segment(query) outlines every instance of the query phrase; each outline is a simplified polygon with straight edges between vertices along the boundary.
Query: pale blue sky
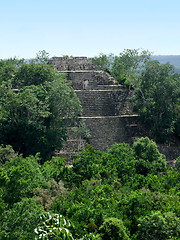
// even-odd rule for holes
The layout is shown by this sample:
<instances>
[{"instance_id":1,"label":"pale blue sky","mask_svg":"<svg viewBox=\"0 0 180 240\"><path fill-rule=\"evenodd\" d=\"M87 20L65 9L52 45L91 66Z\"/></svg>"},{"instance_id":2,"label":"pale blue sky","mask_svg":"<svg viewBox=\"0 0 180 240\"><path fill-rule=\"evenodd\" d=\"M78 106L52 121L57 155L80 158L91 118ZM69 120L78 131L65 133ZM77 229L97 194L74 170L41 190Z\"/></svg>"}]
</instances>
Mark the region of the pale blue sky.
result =
<instances>
[{"instance_id":1,"label":"pale blue sky","mask_svg":"<svg viewBox=\"0 0 180 240\"><path fill-rule=\"evenodd\" d=\"M19 58L34 58L39 50L46 50L51 56L60 56L64 55L83 56L93 57L103 53L107 54L112 53L117 55L126 48L135 49L140 48L147 49L157 55L180 55L180 0L173 0L169 1L163 0L48 0L0 0L0 58L9 58L15 56Z\"/></svg>"}]
</instances>

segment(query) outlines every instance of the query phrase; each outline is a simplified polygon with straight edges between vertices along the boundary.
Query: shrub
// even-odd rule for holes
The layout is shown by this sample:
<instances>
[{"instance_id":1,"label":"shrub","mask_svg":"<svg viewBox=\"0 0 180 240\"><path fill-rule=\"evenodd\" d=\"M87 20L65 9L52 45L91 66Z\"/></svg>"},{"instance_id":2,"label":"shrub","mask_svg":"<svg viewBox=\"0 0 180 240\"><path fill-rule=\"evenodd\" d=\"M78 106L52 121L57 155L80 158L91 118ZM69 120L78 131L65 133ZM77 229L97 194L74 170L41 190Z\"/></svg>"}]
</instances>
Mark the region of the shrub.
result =
<instances>
[{"instance_id":1,"label":"shrub","mask_svg":"<svg viewBox=\"0 0 180 240\"><path fill-rule=\"evenodd\" d=\"M11 160L17 156L17 155L14 151L12 147L13 146L7 145L5 146L1 145L0 148L0 165L5 163L6 161Z\"/></svg>"},{"instance_id":2,"label":"shrub","mask_svg":"<svg viewBox=\"0 0 180 240\"><path fill-rule=\"evenodd\" d=\"M146 176L148 173L152 173L155 174L159 172L163 172L166 171L166 160L164 155L160 153L155 142L151 140L147 137L143 137L138 140L138 141L134 143L133 148L135 152L135 156L137 161L136 164L136 169L137 173L141 174Z\"/></svg>"},{"instance_id":3,"label":"shrub","mask_svg":"<svg viewBox=\"0 0 180 240\"><path fill-rule=\"evenodd\" d=\"M128 240L129 238L126 232L126 228L123 223L122 220L115 218L107 218L101 226L100 226L99 230L100 234L98 235L98 239L107 240L111 239L112 240Z\"/></svg>"},{"instance_id":4,"label":"shrub","mask_svg":"<svg viewBox=\"0 0 180 240\"><path fill-rule=\"evenodd\" d=\"M117 144L113 144L108 150L107 148L107 153L111 155L107 158L107 160L104 157L104 161L106 160L106 165L110 164L111 168L116 168L117 173L118 177L119 178L124 182L135 174L135 163L136 163L133 150L128 144L124 143L119 143L121 144L115 143Z\"/></svg>"},{"instance_id":5,"label":"shrub","mask_svg":"<svg viewBox=\"0 0 180 240\"><path fill-rule=\"evenodd\" d=\"M36 157L30 156L24 159L21 154L19 157L17 157L10 161L6 161L0 169L0 186L4 190L2 196L5 202L11 205L19 201L21 201L22 198L27 197L32 197L34 189L41 186L45 186L46 184L45 180L40 170L40 166L38 163L39 157L35 156Z\"/></svg>"},{"instance_id":6,"label":"shrub","mask_svg":"<svg viewBox=\"0 0 180 240\"><path fill-rule=\"evenodd\" d=\"M42 213L43 211L43 207L36 204L34 200L25 198L20 202L14 204L12 208L4 212L3 215L0 230L0 240L29 240L34 239L34 235L33 230L37 225L39 222L39 217Z\"/></svg>"},{"instance_id":7,"label":"shrub","mask_svg":"<svg viewBox=\"0 0 180 240\"><path fill-rule=\"evenodd\" d=\"M53 178L54 179L58 182L62 179L63 175L63 170L65 167L65 159L60 157L54 157L54 155L50 161L46 161L42 166L42 172L46 180L48 181Z\"/></svg>"},{"instance_id":8,"label":"shrub","mask_svg":"<svg viewBox=\"0 0 180 240\"><path fill-rule=\"evenodd\" d=\"M180 237L180 220L174 213L170 212L162 214L162 213L158 211L156 212L152 212L151 215L139 218L138 221L139 222L138 227L138 239L141 240L155 240L164 239L164 240L172 238L179 239Z\"/></svg>"},{"instance_id":9,"label":"shrub","mask_svg":"<svg viewBox=\"0 0 180 240\"><path fill-rule=\"evenodd\" d=\"M101 168L102 158L101 160L102 154L102 152L94 149L91 145L87 144L85 149L81 149L78 153L73 155L73 161L74 159L73 167L73 171L75 174L73 181L78 184L83 181L87 179L90 180L92 177L95 178L98 176Z\"/></svg>"},{"instance_id":10,"label":"shrub","mask_svg":"<svg viewBox=\"0 0 180 240\"><path fill-rule=\"evenodd\" d=\"M180 171L180 155L176 160L176 168L178 171L179 173Z\"/></svg>"}]
</instances>

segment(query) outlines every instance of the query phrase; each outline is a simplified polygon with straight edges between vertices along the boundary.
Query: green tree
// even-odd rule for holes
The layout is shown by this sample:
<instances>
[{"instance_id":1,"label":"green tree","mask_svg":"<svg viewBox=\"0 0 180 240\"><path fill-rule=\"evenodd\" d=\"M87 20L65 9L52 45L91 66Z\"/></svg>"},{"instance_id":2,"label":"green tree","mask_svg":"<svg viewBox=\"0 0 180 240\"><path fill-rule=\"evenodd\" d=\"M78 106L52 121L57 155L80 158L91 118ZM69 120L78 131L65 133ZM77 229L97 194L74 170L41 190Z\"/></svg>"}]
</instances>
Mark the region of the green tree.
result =
<instances>
[{"instance_id":1,"label":"green tree","mask_svg":"<svg viewBox=\"0 0 180 240\"><path fill-rule=\"evenodd\" d=\"M105 55L107 54L100 53L98 57L96 57L92 58L92 62L97 66L98 70L101 70L106 71L110 73L111 71L112 63L114 58L113 54Z\"/></svg>"},{"instance_id":2,"label":"green tree","mask_svg":"<svg viewBox=\"0 0 180 240\"><path fill-rule=\"evenodd\" d=\"M9 144L13 146L14 150L27 156L30 154L35 154L43 150L43 145L45 148L45 144L43 141L46 136L48 128L49 127L46 122L50 117L49 105L47 96L47 92L43 86L33 86L25 87L18 92L19 93L14 93L12 88L5 83L0 86L1 98L0 105L1 109L0 122L0 141L5 144Z\"/></svg>"},{"instance_id":3,"label":"green tree","mask_svg":"<svg viewBox=\"0 0 180 240\"><path fill-rule=\"evenodd\" d=\"M3 200L4 199L5 203L8 203L10 207L11 206L25 197L32 197L34 192L34 189L38 187L46 187L46 182L41 172L40 168L40 164L38 163L39 159L38 156L34 157L32 156L25 158L21 156L19 156L10 161L6 161L0 169L0 186L3 190L2 195Z\"/></svg>"},{"instance_id":4,"label":"green tree","mask_svg":"<svg viewBox=\"0 0 180 240\"><path fill-rule=\"evenodd\" d=\"M121 144L115 144L110 147L106 152L102 152L94 149L91 145L87 145L85 149L81 151L74 155L74 161L72 170L72 174L75 174L75 178L78 182L82 181L86 179L90 180L92 178L100 178L103 182L106 181L113 183L117 178L121 179L123 184L131 178L135 173L135 165L136 161L134 156L134 152L128 144L123 143Z\"/></svg>"},{"instance_id":5,"label":"green tree","mask_svg":"<svg viewBox=\"0 0 180 240\"><path fill-rule=\"evenodd\" d=\"M0 225L1 227L2 218L4 211L7 210L7 205L4 201L3 198L2 194L3 196L2 192L3 192L2 188L0 188Z\"/></svg>"},{"instance_id":6,"label":"green tree","mask_svg":"<svg viewBox=\"0 0 180 240\"><path fill-rule=\"evenodd\" d=\"M156 137L156 141L165 142L167 138L174 130L175 123L177 119L177 115L175 113L177 102L180 96L180 74L173 74L174 67L169 64L161 64L156 61L149 61L141 75L140 84L138 88L136 88L134 100L134 108L140 115L142 119L149 127L151 133L153 137Z\"/></svg>"},{"instance_id":7,"label":"green tree","mask_svg":"<svg viewBox=\"0 0 180 240\"><path fill-rule=\"evenodd\" d=\"M117 144L113 144L108 150L107 148L107 154L108 152L107 159L105 156L107 155L104 155L103 160L103 162L106 162L106 166L105 169L107 169L107 171L111 171L111 169L115 168L117 173L118 178L120 178L123 184L127 181L134 175L136 170L135 169L136 159L135 161L134 152L133 150L128 144L124 143L119 143L121 144L115 143ZM110 164L111 167L109 169L107 166Z\"/></svg>"},{"instance_id":8,"label":"green tree","mask_svg":"<svg viewBox=\"0 0 180 240\"><path fill-rule=\"evenodd\" d=\"M9 80L3 81L0 86L0 142L7 145L12 145L15 151L22 153L26 156L40 152L43 159L43 161L49 158L55 149L61 149L62 143L66 138L66 130L67 124L64 119L70 119L71 124L76 121L78 116L81 114L81 108L80 101L66 79L65 75L57 73L51 66L46 64L41 61L40 63L23 63L21 66L13 68L13 75L8 71L8 76Z\"/></svg>"},{"instance_id":9,"label":"green tree","mask_svg":"<svg viewBox=\"0 0 180 240\"><path fill-rule=\"evenodd\" d=\"M59 117L71 120L77 120L77 117L81 115L82 111L79 98L78 98L73 89L67 81L66 79L66 75L64 74L55 73L55 77L56 76L52 82L47 82L46 87L46 88L48 92L48 97L50 110L54 118L59 118Z\"/></svg>"},{"instance_id":10,"label":"green tree","mask_svg":"<svg viewBox=\"0 0 180 240\"><path fill-rule=\"evenodd\" d=\"M25 86L36 85L43 84L47 82L51 82L56 78L59 76L52 67L52 66L47 64L43 62L36 63L34 62L27 63L25 62L18 68L16 68L14 73L11 77L12 87L16 89L19 89Z\"/></svg>"},{"instance_id":11,"label":"green tree","mask_svg":"<svg viewBox=\"0 0 180 240\"><path fill-rule=\"evenodd\" d=\"M119 56L115 56L113 64L112 63L112 68L111 73L114 78L118 81L118 83L125 85L129 85L129 81L127 81L126 71L125 67L121 61L121 57Z\"/></svg>"},{"instance_id":12,"label":"green tree","mask_svg":"<svg viewBox=\"0 0 180 240\"><path fill-rule=\"evenodd\" d=\"M6 81L12 78L12 77L19 67L24 64L24 59L19 60L15 58L11 59L4 60L0 60L0 84L4 81Z\"/></svg>"},{"instance_id":13,"label":"green tree","mask_svg":"<svg viewBox=\"0 0 180 240\"><path fill-rule=\"evenodd\" d=\"M177 99L175 103L175 115L176 119L175 124L175 134L179 136L180 138L180 97L177 97ZM178 83L180 79L180 74L174 74L177 79L178 79L177 82ZM177 92L178 89L175 89L173 90ZM180 83L178 86L179 88Z\"/></svg>"},{"instance_id":14,"label":"green tree","mask_svg":"<svg viewBox=\"0 0 180 240\"><path fill-rule=\"evenodd\" d=\"M93 176L94 178L98 176L99 176L101 167L102 159L101 160L102 152L94 149L95 148L88 144L87 144L85 149L81 149L76 153L73 156L73 161L74 159L72 173L75 176L71 176L75 179L72 180L77 183L82 183L80 182L86 179L90 180Z\"/></svg>"},{"instance_id":15,"label":"green tree","mask_svg":"<svg viewBox=\"0 0 180 240\"><path fill-rule=\"evenodd\" d=\"M48 181L53 178L56 182L60 182L58 181L62 180L63 176L63 172L66 167L65 164L65 159L60 157L54 156L51 159L51 160L46 161L42 166L41 170L43 174L44 175L46 180Z\"/></svg>"},{"instance_id":16,"label":"green tree","mask_svg":"<svg viewBox=\"0 0 180 240\"><path fill-rule=\"evenodd\" d=\"M135 153L136 161L136 172L138 173L146 176L149 173L157 174L158 172L162 172L166 171L166 160L164 155L160 153L155 142L147 137L143 137L134 143L133 148Z\"/></svg>"},{"instance_id":17,"label":"green tree","mask_svg":"<svg viewBox=\"0 0 180 240\"><path fill-rule=\"evenodd\" d=\"M50 209L51 207L51 206L57 197L58 198L64 197L67 195L67 191L64 187L64 185L62 181L60 181L57 183L53 178L46 183L46 188L39 186L35 189L33 191L34 195L33 198L37 204L42 205L43 207L46 211Z\"/></svg>"},{"instance_id":18,"label":"green tree","mask_svg":"<svg viewBox=\"0 0 180 240\"><path fill-rule=\"evenodd\" d=\"M105 219L104 223L100 226L99 230L100 234L96 237L100 240L110 240L108 239L115 240L128 240L129 238L127 234L127 232L126 228L123 223L121 219L113 218L114 217Z\"/></svg>"},{"instance_id":19,"label":"green tree","mask_svg":"<svg viewBox=\"0 0 180 240\"><path fill-rule=\"evenodd\" d=\"M175 214L170 212L162 214L161 212L152 212L151 215L139 218L138 223L139 221L138 228L138 239L147 240L153 240L166 239L164 240L173 239L179 239L180 237L180 220Z\"/></svg>"},{"instance_id":20,"label":"green tree","mask_svg":"<svg viewBox=\"0 0 180 240\"><path fill-rule=\"evenodd\" d=\"M34 200L26 198L21 201L17 203L15 203L11 209L4 211L1 224L0 227L0 239L3 240L28 240L34 240L35 235L34 233L34 229L40 222L40 216L43 212L43 207L36 204Z\"/></svg>"},{"instance_id":21,"label":"green tree","mask_svg":"<svg viewBox=\"0 0 180 240\"><path fill-rule=\"evenodd\" d=\"M17 155L14 151L12 147L12 146L9 145L5 146L1 145L0 148L0 166L6 162L6 161L11 160L17 156Z\"/></svg>"},{"instance_id":22,"label":"green tree","mask_svg":"<svg viewBox=\"0 0 180 240\"><path fill-rule=\"evenodd\" d=\"M31 60L33 61L31 62L40 63L48 63L49 57L49 53L44 50L39 51L36 55L36 58Z\"/></svg>"},{"instance_id":23,"label":"green tree","mask_svg":"<svg viewBox=\"0 0 180 240\"><path fill-rule=\"evenodd\" d=\"M125 49L121 54L120 52L119 56L116 56L112 65L112 72L111 70L112 75L119 83L129 85L129 86L134 88L138 86L139 84L139 78L142 71L147 63L150 59L150 57L151 53L147 50L133 49Z\"/></svg>"}]
</instances>

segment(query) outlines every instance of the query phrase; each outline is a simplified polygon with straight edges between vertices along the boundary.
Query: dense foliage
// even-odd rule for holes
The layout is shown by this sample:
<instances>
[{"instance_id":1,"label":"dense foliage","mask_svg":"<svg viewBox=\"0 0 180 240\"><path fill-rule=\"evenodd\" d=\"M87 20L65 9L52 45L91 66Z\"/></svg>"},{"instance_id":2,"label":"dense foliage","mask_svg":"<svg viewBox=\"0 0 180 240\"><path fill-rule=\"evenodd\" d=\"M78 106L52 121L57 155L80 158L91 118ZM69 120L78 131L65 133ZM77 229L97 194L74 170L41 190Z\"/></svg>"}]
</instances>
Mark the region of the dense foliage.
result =
<instances>
[{"instance_id":1,"label":"dense foliage","mask_svg":"<svg viewBox=\"0 0 180 240\"><path fill-rule=\"evenodd\" d=\"M65 159L55 156L51 156L53 149L61 147L62 142L66 137L66 127L64 119L70 119L72 123L81 112L79 101L73 91L67 83L64 76L54 71L51 66L47 65L47 54L43 51L37 58L29 62L13 59L0 61L0 200L0 240L30 240L47 239L86 240L160 240L180 239L180 156L176 161L175 169L166 165L166 157L159 152L155 142L147 137L141 138L131 146L125 143L116 143L103 152L95 149L90 145L86 145L85 149L78 149L72 156L72 165L66 166ZM168 64L161 65L157 62L149 61L149 51L126 50L118 57L102 55L94 59L100 69L108 71L120 82L129 86L135 93L134 103L146 122L150 122L153 133L157 132L157 139L163 139L175 129L179 134L179 75L171 74L172 66ZM83 134L85 129L84 122L79 130ZM167 98L168 106L161 106ZM161 101L158 94L163 95Z\"/></svg>"},{"instance_id":2,"label":"dense foliage","mask_svg":"<svg viewBox=\"0 0 180 240\"><path fill-rule=\"evenodd\" d=\"M180 137L180 74L174 72L174 66L168 63L164 64L161 64L157 61L152 61L150 52L146 50L132 49L126 49L118 56L101 54L91 60L95 63L99 69L108 71L119 83L130 87L128 88L134 91L132 101L134 106L134 110L138 112L143 122L149 127L150 135L152 137L158 142L165 142L171 134L176 134Z\"/></svg>"},{"instance_id":3,"label":"dense foliage","mask_svg":"<svg viewBox=\"0 0 180 240\"><path fill-rule=\"evenodd\" d=\"M140 79L140 84L138 89L137 87L135 91L134 102L134 106L141 116L144 122L150 127L152 135L156 137L157 141L164 142L171 133L179 131L177 127L175 127L179 121L179 116L178 116L180 109L179 101L180 97L180 74L173 73L173 66L169 64L160 64L156 61L150 61L142 72Z\"/></svg>"},{"instance_id":4,"label":"dense foliage","mask_svg":"<svg viewBox=\"0 0 180 240\"><path fill-rule=\"evenodd\" d=\"M38 56L37 59L29 62L13 59L0 61L0 140L1 144L8 144L13 146L14 150L26 156L39 152L45 161L53 153L54 149L60 149L63 141L66 139L66 127L63 119L65 118L74 121L81 112L80 102L73 90L67 82L65 75L57 73L51 66L46 64L45 62L44 52Z\"/></svg>"},{"instance_id":5,"label":"dense foliage","mask_svg":"<svg viewBox=\"0 0 180 240\"><path fill-rule=\"evenodd\" d=\"M78 150L73 156L73 167L69 167L65 165L65 160L59 157L55 157L41 165L40 160L38 155L24 158L15 154L10 146L0 148L0 156L6 160L1 161L0 180L0 239L4 240L9 239L85 239L83 240L94 239L100 240L107 239L155 239L180 239L180 183L179 160L177 158L177 169L167 168L164 155L160 154L155 143L147 137L139 139L131 148L128 144L114 144L104 152L95 150L92 146L87 145L85 149Z\"/></svg>"}]
</instances>

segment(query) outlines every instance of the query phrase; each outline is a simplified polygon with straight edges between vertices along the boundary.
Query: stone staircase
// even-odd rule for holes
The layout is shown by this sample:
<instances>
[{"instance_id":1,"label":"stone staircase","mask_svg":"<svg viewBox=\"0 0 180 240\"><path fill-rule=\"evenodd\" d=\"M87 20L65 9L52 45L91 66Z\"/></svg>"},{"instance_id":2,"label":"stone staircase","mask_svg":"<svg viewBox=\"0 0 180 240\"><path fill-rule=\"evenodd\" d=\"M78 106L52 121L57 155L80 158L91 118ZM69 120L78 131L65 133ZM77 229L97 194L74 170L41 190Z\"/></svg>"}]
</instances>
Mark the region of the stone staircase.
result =
<instances>
[{"instance_id":1,"label":"stone staircase","mask_svg":"<svg viewBox=\"0 0 180 240\"><path fill-rule=\"evenodd\" d=\"M70 163L70 156L73 151L79 148L83 148L87 142L93 146L97 149L105 151L109 147L116 142L126 142L131 144L139 137L140 129L139 121L139 117L137 114L133 114L131 105L128 99L129 97L129 93L128 89L120 85L114 85L100 85L94 90L85 90L79 89L75 91L81 102L83 109L83 115L78 119L83 119L91 133L91 137L87 139L77 138L73 136L72 130L69 129L68 137L69 136L68 141L64 144L63 148L59 154L61 157L65 157L68 163Z\"/></svg>"}]
</instances>

